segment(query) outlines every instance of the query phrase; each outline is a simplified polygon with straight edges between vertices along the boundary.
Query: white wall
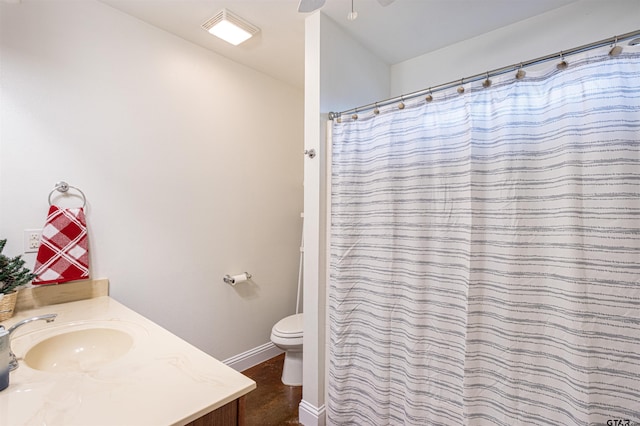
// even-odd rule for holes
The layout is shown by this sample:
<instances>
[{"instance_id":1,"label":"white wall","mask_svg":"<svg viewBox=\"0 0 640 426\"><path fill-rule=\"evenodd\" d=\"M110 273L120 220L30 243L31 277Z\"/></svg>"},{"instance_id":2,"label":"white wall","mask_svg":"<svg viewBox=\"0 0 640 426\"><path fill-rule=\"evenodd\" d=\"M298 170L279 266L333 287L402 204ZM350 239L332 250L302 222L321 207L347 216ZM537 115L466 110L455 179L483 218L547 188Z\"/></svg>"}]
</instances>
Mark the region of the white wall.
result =
<instances>
[{"instance_id":1,"label":"white wall","mask_svg":"<svg viewBox=\"0 0 640 426\"><path fill-rule=\"evenodd\" d=\"M320 32L320 105L321 113L336 112L345 110L355 106L371 103L390 95L390 69L388 65L377 57L358 42L351 38L339 25L326 15L322 14Z\"/></svg>"},{"instance_id":2,"label":"white wall","mask_svg":"<svg viewBox=\"0 0 640 426\"><path fill-rule=\"evenodd\" d=\"M96 1L56 1L14 4L0 2L1 25L0 76L0 236L8 238L7 254L21 254L23 229L42 227L48 207L47 196L57 180L65 180L87 194L92 276L110 278L112 296L221 360L267 343L272 325L295 309L302 204L303 92L146 24ZM232 287L222 282L223 275L252 272L254 281ZM26 256L32 267L35 255Z\"/></svg>"},{"instance_id":3,"label":"white wall","mask_svg":"<svg viewBox=\"0 0 640 426\"><path fill-rule=\"evenodd\" d=\"M482 35L391 66L391 97L398 96L499 68L555 53L621 34L640 29L640 0L582 0L554 10Z\"/></svg>"},{"instance_id":4,"label":"white wall","mask_svg":"<svg viewBox=\"0 0 640 426\"><path fill-rule=\"evenodd\" d=\"M389 67L344 33L336 23L319 11L305 20L305 150L315 149L318 154L314 159L306 158L304 170L305 192L304 197L305 219L304 310L304 329L303 398L300 408L300 423L307 425L323 425L325 392L325 353L327 349L325 344L326 314L325 309L326 287L326 244L325 240L326 226L326 171L327 167L326 120L330 111L341 111L351 106L370 102L389 96Z\"/></svg>"}]
</instances>

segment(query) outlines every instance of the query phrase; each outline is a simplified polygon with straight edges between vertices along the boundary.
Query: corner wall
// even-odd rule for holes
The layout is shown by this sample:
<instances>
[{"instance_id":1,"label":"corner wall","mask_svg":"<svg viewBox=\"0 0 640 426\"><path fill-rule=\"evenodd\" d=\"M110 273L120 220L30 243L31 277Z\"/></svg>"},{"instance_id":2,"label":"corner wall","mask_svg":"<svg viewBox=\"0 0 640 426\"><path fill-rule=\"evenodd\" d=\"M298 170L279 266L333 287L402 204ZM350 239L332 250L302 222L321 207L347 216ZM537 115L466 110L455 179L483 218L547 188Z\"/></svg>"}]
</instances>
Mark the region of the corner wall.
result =
<instances>
[{"instance_id":1,"label":"corner wall","mask_svg":"<svg viewBox=\"0 0 640 426\"><path fill-rule=\"evenodd\" d=\"M325 379L325 365L327 345L326 289L327 283L326 235L327 229L327 170L329 166L328 149L326 142L326 123L329 111L341 111L353 106L371 102L389 94L389 67L343 32L336 23L319 11L307 17L305 25L305 150L314 149L318 155L314 158L305 157L304 169L305 189L304 198L305 220L304 304L303 389L303 399L300 405L300 422L306 426L324 425Z\"/></svg>"},{"instance_id":2,"label":"corner wall","mask_svg":"<svg viewBox=\"0 0 640 426\"><path fill-rule=\"evenodd\" d=\"M110 278L111 296L220 360L268 343L272 324L295 311L303 189L302 180L303 92L270 77L226 59L93 0L73 1L0 2L0 236L9 239L5 254L16 255L22 252L23 229L42 228L48 207L47 196L57 181L64 180L86 192L92 276ZM222 281L224 274L253 273L252 281L231 287ZM77 199L57 199L61 204L77 205ZM32 268L35 254L24 256Z\"/></svg>"}]
</instances>

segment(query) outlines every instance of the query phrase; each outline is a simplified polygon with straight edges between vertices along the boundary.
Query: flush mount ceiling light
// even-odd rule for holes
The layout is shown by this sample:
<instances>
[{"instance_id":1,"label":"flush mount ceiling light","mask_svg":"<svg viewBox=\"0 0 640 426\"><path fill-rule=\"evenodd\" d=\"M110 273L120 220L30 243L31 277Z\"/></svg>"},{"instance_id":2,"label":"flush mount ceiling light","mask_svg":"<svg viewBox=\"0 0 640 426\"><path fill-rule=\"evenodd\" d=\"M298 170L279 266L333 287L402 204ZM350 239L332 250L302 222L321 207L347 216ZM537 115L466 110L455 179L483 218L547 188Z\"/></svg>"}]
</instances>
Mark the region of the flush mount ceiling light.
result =
<instances>
[{"instance_id":1,"label":"flush mount ceiling light","mask_svg":"<svg viewBox=\"0 0 640 426\"><path fill-rule=\"evenodd\" d=\"M213 35L218 37L236 46L250 38L261 30L227 9L223 9L204 23L202 25L203 28Z\"/></svg>"}]
</instances>

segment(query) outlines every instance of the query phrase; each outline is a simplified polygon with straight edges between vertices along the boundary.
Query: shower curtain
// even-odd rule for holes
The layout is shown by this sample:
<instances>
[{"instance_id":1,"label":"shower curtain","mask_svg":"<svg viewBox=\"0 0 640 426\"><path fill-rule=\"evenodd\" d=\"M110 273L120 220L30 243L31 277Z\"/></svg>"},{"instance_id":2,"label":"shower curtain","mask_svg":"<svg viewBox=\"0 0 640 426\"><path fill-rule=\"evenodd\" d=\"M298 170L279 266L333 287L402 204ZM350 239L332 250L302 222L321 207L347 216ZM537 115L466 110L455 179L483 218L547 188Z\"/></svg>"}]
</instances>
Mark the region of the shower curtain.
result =
<instances>
[{"instance_id":1,"label":"shower curtain","mask_svg":"<svg viewBox=\"0 0 640 426\"><path fill-rule=\"evenodd\" d=\"M495 79L489 88L467 83L463 95L456 91L435 93L432 103L420 98L400 109L396 106L333 123L329 302L329 357L327 419L330 425L627 425L640 424L640 64L640 50L626 47L618 58L594 51L569 58L569 68L529 71L521 81L508 74Z\"/></svg>"}]
</instances>

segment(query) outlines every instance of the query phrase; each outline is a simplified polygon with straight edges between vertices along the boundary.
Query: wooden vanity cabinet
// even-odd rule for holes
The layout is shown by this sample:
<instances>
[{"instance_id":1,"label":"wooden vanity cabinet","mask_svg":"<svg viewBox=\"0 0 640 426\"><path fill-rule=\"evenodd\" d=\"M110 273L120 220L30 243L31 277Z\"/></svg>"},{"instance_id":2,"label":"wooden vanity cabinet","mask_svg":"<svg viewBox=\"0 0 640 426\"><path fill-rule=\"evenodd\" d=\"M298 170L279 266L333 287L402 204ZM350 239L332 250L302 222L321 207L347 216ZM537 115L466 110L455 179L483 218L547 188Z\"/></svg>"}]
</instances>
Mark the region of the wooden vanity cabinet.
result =
<instances>
[{"instance_id":1,"label":"wooden vanity cabinet","mask_svg":"<svg viewBox=\"0 0 640 426\"><path fill-rule=\"evenodd\" d=\"M186 426L244 426L244 409L245 397L243 396L231 402L187 424Z\"/></svg>"}]
</instances>

